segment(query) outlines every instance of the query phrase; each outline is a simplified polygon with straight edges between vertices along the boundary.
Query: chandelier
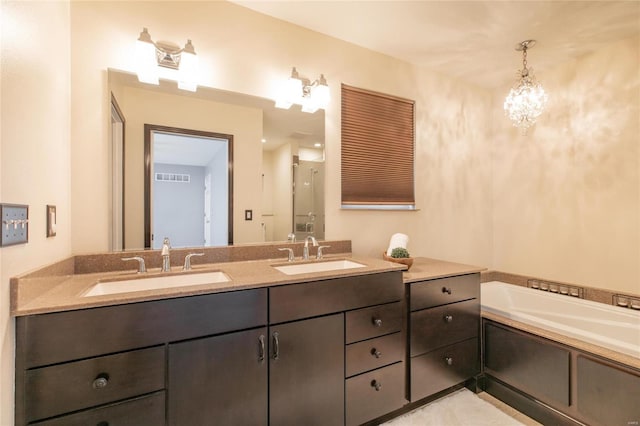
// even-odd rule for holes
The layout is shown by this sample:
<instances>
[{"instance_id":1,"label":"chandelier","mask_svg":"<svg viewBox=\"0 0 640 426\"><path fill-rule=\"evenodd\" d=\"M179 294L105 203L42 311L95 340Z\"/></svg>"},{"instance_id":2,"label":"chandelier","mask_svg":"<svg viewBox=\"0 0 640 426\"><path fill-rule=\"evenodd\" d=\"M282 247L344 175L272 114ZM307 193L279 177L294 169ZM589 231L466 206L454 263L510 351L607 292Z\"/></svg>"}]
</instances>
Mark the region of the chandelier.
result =
<instances>
[{"instance_id":1,"label":"chandelier","mask_svg":"<svg viewBox=\"0 0 640 426\"><path fill-rule=\"evenodd\" d=\"M537 41L534 40L527 40L520 43L516 46L516 51L523 51L523 68L517 72L519 76L504 102L504 109L506 114L512 121L514 126L519 128L525 133L536 121L543 111L546 105L548 97L540 83L537 82L532 69L527 67L527 50L533 47Z\"/></svg>"}]
</instances>

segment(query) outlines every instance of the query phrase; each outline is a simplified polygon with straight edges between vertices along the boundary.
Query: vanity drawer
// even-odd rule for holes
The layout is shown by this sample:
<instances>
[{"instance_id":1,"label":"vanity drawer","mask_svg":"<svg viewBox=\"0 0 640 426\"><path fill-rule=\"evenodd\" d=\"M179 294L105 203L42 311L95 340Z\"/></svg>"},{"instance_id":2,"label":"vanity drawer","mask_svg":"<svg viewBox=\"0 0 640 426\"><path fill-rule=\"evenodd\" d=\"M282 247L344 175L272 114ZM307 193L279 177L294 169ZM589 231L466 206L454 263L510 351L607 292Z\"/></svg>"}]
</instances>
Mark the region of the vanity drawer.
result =
<instances>
[{"instance_id":1,"label":"vanity drawer","mask_svg":"<svg viewBox=\"0 0 640 426\"><path fill-rule=\"evenodd\" d=\"M404 396L405 392L405 364L401 362L366 373L346 380L346 425L358 425L391 412L400 408L407 402Z\"/></svg>"},{"instance_id":2,"label":"vanity drawer","mask_svg":"<svg viewBox=\"0 0 640 426\"><path fill-rule=\"evenodd\" d=\"M416 357L410 358L411 401L416 401L460 383L474 376L480 372L478 339L474 338Z\"/></svg>"},{"instance_id":3,"label":"vanity drawer","mask_svg":"<svg viewBox=\"0 0 640 426\"><path fill-rule=\"evenodd\" d=\"M346 377L351 376L403 360L404 352L404 348L402 336L401 332L396 333L364 341L351 344L346 347Z\"/></svg>"},{"instance_id":4,"label":"vanity drawer","mask_svg":"<svg viewBox=\"0 0 640 426\"><path fill-rule=\"evenodd\" d=\"M18 317L16 321L17 357L23 357L25 368L30 368L157 345L164 343L267 325L267 289L255 289L127 304L73 311Z\"/></svg>"},{"instance_id":5,"label":"vanity drawer","mask_svg":"<svg viewBox=\"0 0 640 426\"><path fill-rule=\"evenodd\" d=\"M27 420L32 421L144 394L163 389L165 385L165 346L151 348L105 356L26 371L26 406Z\"/></svg>"},{"instance_id":6,"label":"vanity drawer","mask_svg":"<svg viewBox=\"0 0 640 426\"><path fill-rule=\"evenodd\" d=\"M339 278L273 287L269 288L269 305L270 323L273 324L356 309L366 306L377 305L402 300L404 292L404 285L401 271L387 272Z\"/></svg>"},{"instance_id":7,"label":"vanity drawer","mask_svg":"<svg viewBox=\"0 0 640 426\"><path fill-rule=\"evenodd\" d=\"M383 335L401 331L402 327L402 307L401 302L396 302L352 311L346 313L346 344L351 343Z\"/></svg>"},{"instance_id":8,"label":"vanity drawer","mask_svg":"<svg viewBox=\"0 0 640 426\"><path fill-rule=\"evenodd\" d=\"M410 310L413 311L475 298L480 299L480 275L476 273L465 275L438 279L413 283L410 284Z\"/></svg>"},{"instance_id":9,"label":"vanity drawer","mask_svg":"<svg viewBox=\"0 0 640 426\"><path fill-rule=\"evenodd\" d=\"M156 426L165 424L165 393L163 391L154 394L110 405L84 411L77 413L38 423L38 426L85 426L89 425L108 426Z\"/></svg>"},{"instance_id":10,"label":"vanity drawer","mask_svg":"<svg viewBox=\"0 0 640 426\"><path fill-rule=\"evenodd\" d=\"M478 337L480 329L480 305L477 299L455 303L433 308L411 312L410 317L410 338L411 356L416 356L469 338Z\"/></svg>"}]
</instances>

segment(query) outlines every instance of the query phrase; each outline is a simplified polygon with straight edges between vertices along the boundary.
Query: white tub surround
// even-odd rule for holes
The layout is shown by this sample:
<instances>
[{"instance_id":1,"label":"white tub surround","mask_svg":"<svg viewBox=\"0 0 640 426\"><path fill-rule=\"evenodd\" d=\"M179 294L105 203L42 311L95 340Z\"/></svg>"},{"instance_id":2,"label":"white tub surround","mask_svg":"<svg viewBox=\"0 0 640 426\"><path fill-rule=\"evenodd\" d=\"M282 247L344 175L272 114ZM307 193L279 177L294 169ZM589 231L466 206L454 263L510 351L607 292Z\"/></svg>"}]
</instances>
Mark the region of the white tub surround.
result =
<instances>
[{"instance_id":1,"label":"white tub surround","mask_svg":"<svg viewBox=\"0 0 640 426\"><path fill-rule=\"evenodd\" d=\"M605 356L636 367L640 366L640 312L567 296L563 296L496 281L483 283L481 287L481 304L483 316L545 337Z\"/></svg>"}]
</instances>

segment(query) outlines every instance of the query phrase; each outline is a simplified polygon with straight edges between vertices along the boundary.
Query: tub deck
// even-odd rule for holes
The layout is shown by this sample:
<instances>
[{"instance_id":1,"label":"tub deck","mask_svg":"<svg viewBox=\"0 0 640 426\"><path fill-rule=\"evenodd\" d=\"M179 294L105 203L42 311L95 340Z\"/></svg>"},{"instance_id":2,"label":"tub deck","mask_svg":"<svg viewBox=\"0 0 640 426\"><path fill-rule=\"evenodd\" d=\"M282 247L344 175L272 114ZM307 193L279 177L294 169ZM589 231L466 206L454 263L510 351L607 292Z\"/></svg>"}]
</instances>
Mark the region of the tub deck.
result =
<instances>
[{"instance_id":1,"label":"tub deck","mask_svg":"<svg viewBox=\"0 0 640 426\"><path fill-rule=\"evenodd\" d=\"M482 316L489 319L565 344L590 352L635 368L640 369L640 312L575 298L540 291L497 281L482 283L481 291Z\"/></svg>"}]
</instances>

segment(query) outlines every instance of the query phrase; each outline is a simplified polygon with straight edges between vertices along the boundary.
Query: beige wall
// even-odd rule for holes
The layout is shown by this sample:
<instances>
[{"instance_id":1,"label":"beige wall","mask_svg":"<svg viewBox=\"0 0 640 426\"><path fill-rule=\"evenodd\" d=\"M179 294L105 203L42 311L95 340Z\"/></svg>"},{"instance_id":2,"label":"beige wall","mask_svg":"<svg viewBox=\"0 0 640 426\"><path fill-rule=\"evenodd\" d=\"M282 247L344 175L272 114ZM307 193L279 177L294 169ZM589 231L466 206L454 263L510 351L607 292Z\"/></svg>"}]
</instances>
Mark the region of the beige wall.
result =
<instances>
[{"instance_id":1,"label":"beige wall","mask_svg":"<svg viewBox=\"0 0 640 426\"><path fill-rule=\"evenodd\" d=\"M72 46L77 54L72 57L73 94L72 115L82 117L82 124L72 126L73 160L73 176L87 176L90 170L94 178L90 186L85 179L74 179L73 194L74 227L73 232L73 249L77 253L105 250L108 246L107 193L97 192L101 199L94 203L80 202L90 193L96 193L95 188L107 188L108 174L105 158L107 150L105 70L109 67L132 71L134 42L143 25L148 27L152 37L182 43L185 38L192 38L200 59L202 84L227 90L274 98L276 85L294 65L304 74L315 75L323 72L328 78L332 93L332 101L326 112L327 191L326 196L327 238L352 238L355 253L376 256L385 249L391 234L402 231L411 235L411 251L417 255L428 255L487 265L491 258L491 223L489 119L490 94L386 56L269 18L232 4L221 2L196 3L191 9L172 2L106 3L81 2L72 4ZM340 122L339 91L341 82L417 100L417 197L419 212L357 212L340 210ZM210 16L216 16L216 25L211 25Z\"/></svg>"},{"instance_id":2,"label":"beige wall","mask_svg":"<svg viewBox=\"0 0 640 426\"><path fill-rule=\"evenodd\" d=\"M9 277L75 253L103 251L109 248L108 67L133 72L135 38L145 25L154 39L182 43L191 37L201 60L201 83L211 87L274 98L276 82L285 77L294 64L304 75L326 74L333 99L326 112L326 237L352 239L356 254L379 256L393 232L409 233L411 253L613 289L637 292L640 275L640 188L638 140L638 39L618 43L540 76L552 96L547 114L526 139L506 123L500 107L508 86L491 93L405 63L223 2L196 2L189 8L178 2L99 2L2 3L2 31L0 191L2 201L31 204L30 244L0 249L2 285L0 309L1 351L0 424L13 424L13 322L8 317ZM340 114L339 91L341 82L416 100L416 182L417 212L361 212L340 210ZM45 239L44 204L58 205L58 237ZM55 52L55 73L51 73L51 53Z\"/></svg>"},{"instance_id":3,"label":"beige wall","mask_svg":"<svg viewBox=\"0 0 640 426\"><path fill-rule=\"evenodd\" d=\"M495 269L627 292L640 293L640 199L639 195L640 79L640 40L632 39L609 45L597 52L559 66L538 76L549 93L548 109L527 136L520 135L502 115L501 105L509 87L495 92L494 103L493 195L494 217L494 253L492 265Z\"/></svg>"},{"instance_id":4,"label":"beige wall","mask_svg":"<svg viewBox=\"0 0 640 426\"><path fill-rule=\"evenodd\" d=\"M29 204L29 244L1 248L0 322L0 425L13 425L14 331L14 320L9 317L9 278L48 263L68 257L71 253L70 224L70 164L69 63L70 59L69 38L69 4L65 2L3 2L0 7L2 17L1 34L2 47L0 55L2 62L0 75L1 101L1 122L0 190L2 202ZM46 238L46 204L57 205L57 237Z\"/></svg>"},{"instance_id":5,"label":"beige wall","mask_svg":"<svg viewBox=\"0 0 640 426\"><path fill-rule=\"evenodd\" d=\"M262 136L262 111L258 109L229 105L183 96L165 94L129 87L125 87L116 98L126 119L125 168L126 189L125 244L126 249L144 247L144 124L152 124L233 135L234 175L233 189L234 211L234 243L259 242L262 237L259 221L244 221L244 209L253 209L258 218L261 214L260 195L261 188Z\"/></svg>"}]
</instances>

